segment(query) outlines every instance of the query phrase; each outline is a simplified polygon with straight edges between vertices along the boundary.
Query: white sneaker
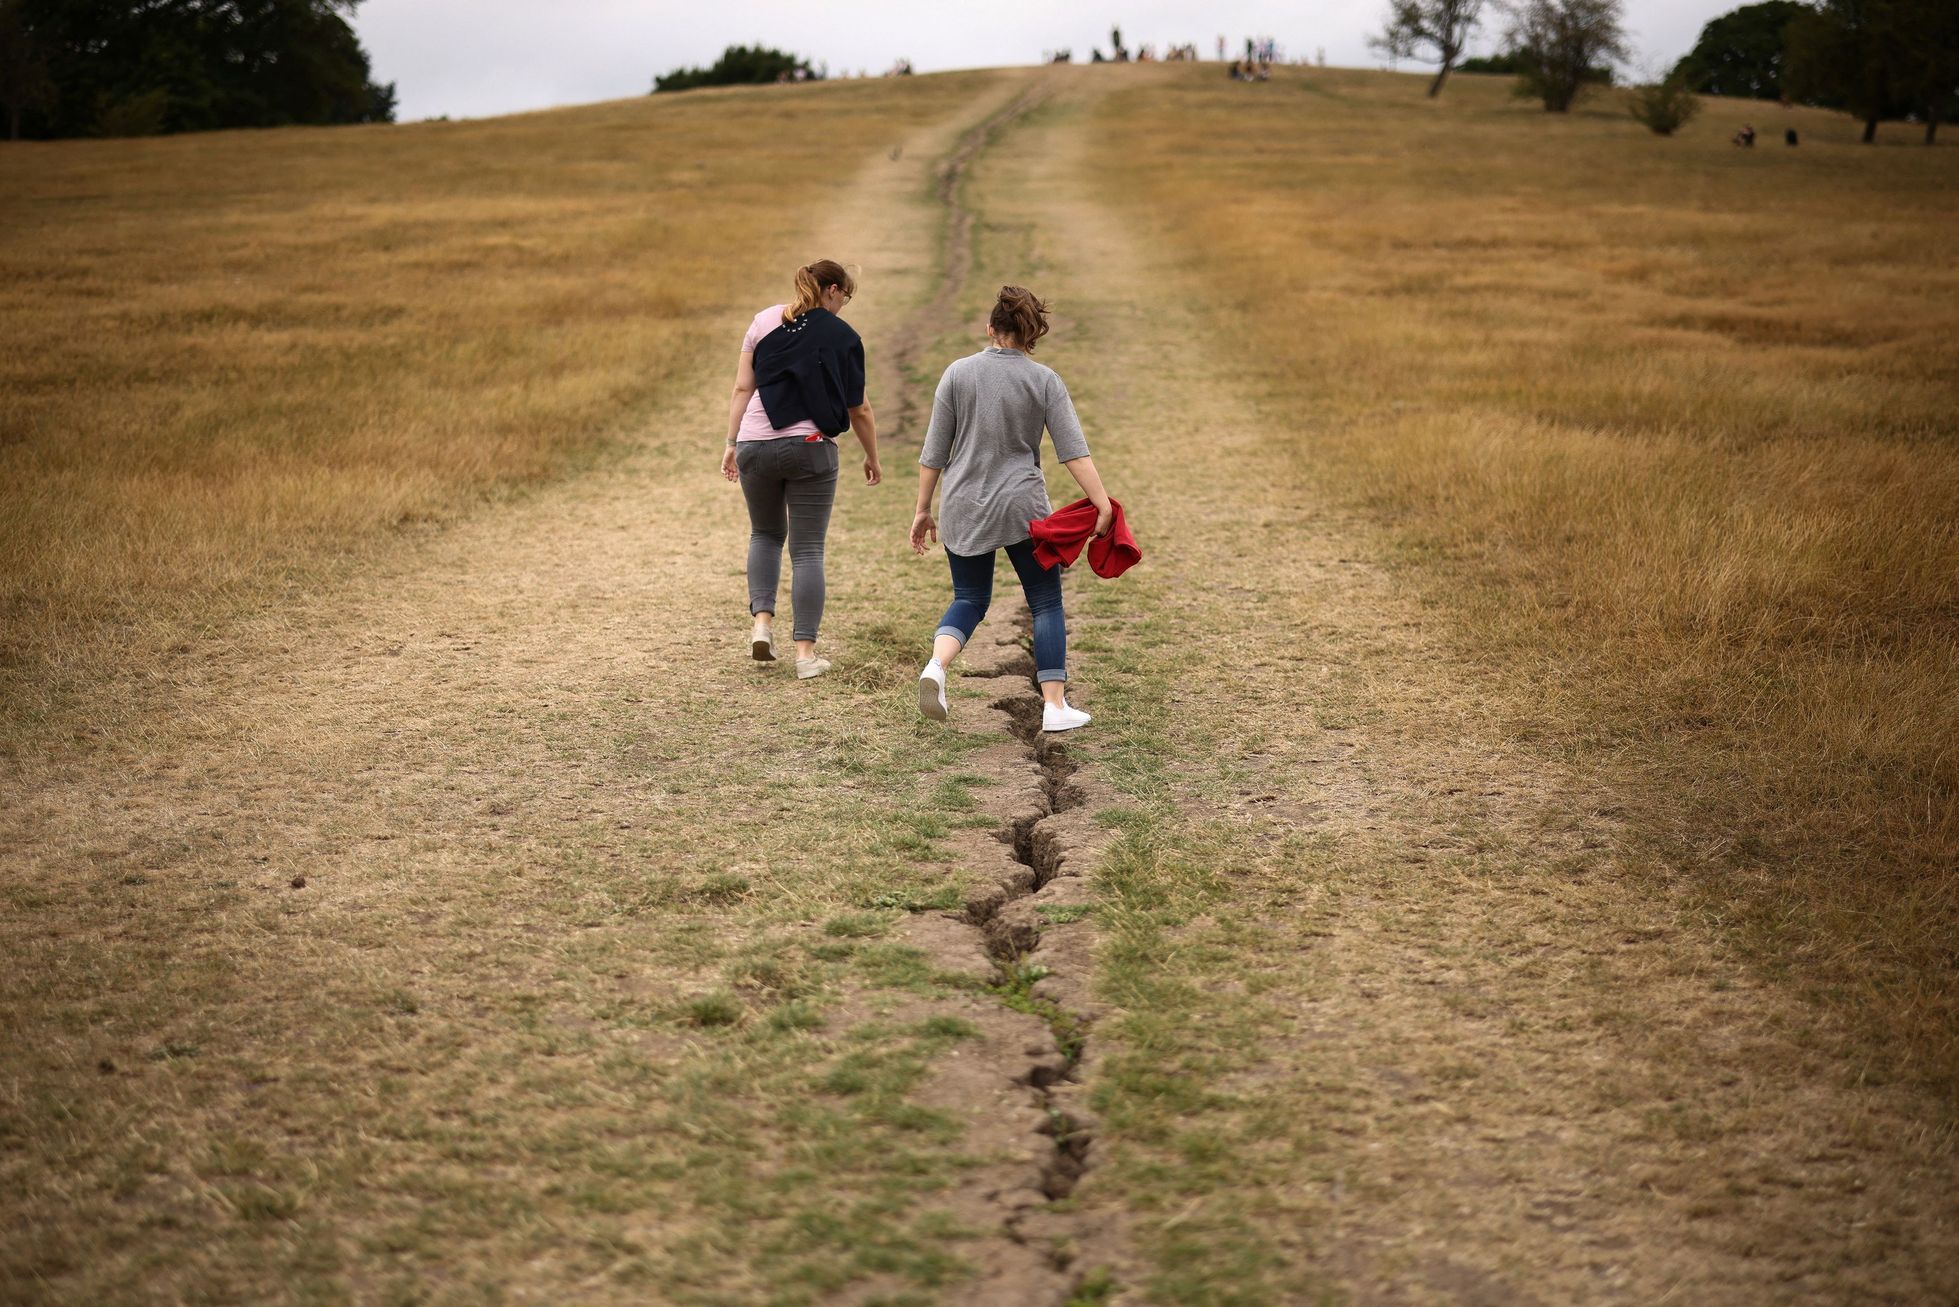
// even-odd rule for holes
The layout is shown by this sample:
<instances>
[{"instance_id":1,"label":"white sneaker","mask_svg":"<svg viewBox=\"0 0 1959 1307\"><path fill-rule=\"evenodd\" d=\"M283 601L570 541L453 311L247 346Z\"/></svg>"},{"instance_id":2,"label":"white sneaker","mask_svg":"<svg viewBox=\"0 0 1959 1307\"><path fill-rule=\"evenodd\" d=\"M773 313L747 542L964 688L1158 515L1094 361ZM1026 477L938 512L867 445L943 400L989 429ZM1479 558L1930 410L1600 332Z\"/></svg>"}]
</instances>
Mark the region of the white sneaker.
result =
<instances>
[{"instance_id":1,"label":"white sneaker","mask_svg":"<svg viewBox=\"0 0 1959 1307\"><path fill-rule=\"evenodd\" d=\"M919 711L926 717L939 721L948 721L949 712L946 694L946 679L944 669L933 660L926 664L919 677L918 692Z\"/></svg>"},{"instance_id":2,"label":"white sneaker","mask_svg":"<svg viewBox=\"0 0 1959 1307\"><path fill-rule=\"evenodd\" d=\"M795 668L798 679L808 679L820 676L832 668L830 661L819 656L795 659Z\"/></svg>"},{"instance_id":3,"label":"white sneaker","mask_svg":"<svg viewBox=\"0 0 1959 1307\"><path fill-rule=\"evenodd\" d=\"M773 642L772 626L758 621L754 625L751 635L751 650L753 659L757 661L772 661L776 659Z\"/></svg>"},{"instance_id":4,"label":"white sneaker","mask_svg":"<svg viewBox=\"0 0 1959 1307\"><path fill-rule=\"evenodd\" d=\"M1043 703L1042 730L1046 732L1059 732L1071 730L1084 726L1092 720L1091 714L1069 706L1064 700L1062 704Z\"/></svg>"}]
</instances>

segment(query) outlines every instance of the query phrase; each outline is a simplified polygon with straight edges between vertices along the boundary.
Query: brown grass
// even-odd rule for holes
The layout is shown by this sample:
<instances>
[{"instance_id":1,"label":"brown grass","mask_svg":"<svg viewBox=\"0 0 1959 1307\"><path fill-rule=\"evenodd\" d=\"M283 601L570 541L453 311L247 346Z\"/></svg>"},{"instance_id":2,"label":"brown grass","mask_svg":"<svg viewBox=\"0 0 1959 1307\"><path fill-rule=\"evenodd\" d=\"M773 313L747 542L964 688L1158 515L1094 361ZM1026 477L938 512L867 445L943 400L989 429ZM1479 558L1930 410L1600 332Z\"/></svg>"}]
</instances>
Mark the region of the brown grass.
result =
<instances>
[{"instance_id":1,"label":"brown grass","mask_svg":"<svg viewBox=\"0 0 1959 1307\"><path fill-rule=\"evenodd\" d=\"M1644 779L1640 813L1718 913L1757 931L1766 960L1868 1019L1912 1074L1959 1089L1959 999L1951 953L1959 926L1959 559L1959 255L1946 232L1959 152L1855 146L1855 126L1832 114L1720 103L1672 140L1639 133L1611 98L1566 119L1509 103L1499 81L1464 77L1431 105L1416 78L1303 71L1257 89L1190 75L1109 102L1101 118L1103 183L1201 279L1219 307L1207 329L1255 361L1270 420L1298 433L1293 457L1323 488L1391 524L1424 586L1458 622L1459 650L1515 683L1514 731L1619 764ZM1796 124L1805 144L1743 153L1724 144L1738 116Z\"/></svg>"},{"instance_id":2,"label":"brown grass","mask_svg":"<svg viewBox=\"0 0 1959 1307\"><path fill-rule=\"evenodd\" d=\"M11 343L0 372L0 743L85 690L108 667L152 666L190 631L317 575L337 558L571 468L664 422L653 401L740 307L777 288L786 253L807 237L809 205L837 185L838 162L875 154L973 91L956 77L907 92L888 83L834 84L779 93L711 92L453 124L200 135L161 141L2 145L0 331ZM762 168L757 139L773 142Z\"/></svg>"},{"instance_id":3,"label":"brown grass","mask_svg":"<svg viewBox=\"0 0 1959 1307\"><path fill-rule=\"evenodd\" d=\"M1101 1124L1073 1215L1138 1228L1120 1286L1158 1302L1931 1300L1957 1283L1950 1121L1845 1029L1906 1030L1900 1000L1850 984L1822 1011L1755 972L1705 905L1782 903L1800 912L1757 959L1875 938L1819 926L1815 893L1735 894L1741 874L1670 876L1697 849L1782 876L1763 798L1817 784L1814 749L1788 748L1789 777L1745 768L1791 697L1759 667L1772 649L1812 677L1818 650L1924 685L1872 612L1938 637L1896 594L1820 608L1865 642L1831 645L1790 615L1837 592L1847 528L1801 570L1755 564L1730 539L1793 547L1845 494L1803 467L1934 500L1945 427L1925 393L1937 361L1888 325L1667 291L1709 259L1701 236L1652 247L1613 174L1672 195L1785 155L1646 154L1646 133L1615 115L1552 122L1471 89L1432 112L1389 77L1231 88L1207 69L1057 69L1052 100L989 147L967 181L977 251L959 322L1003 279L1035 285L1062 314L1041 355L1068 379L1112 488L1133 510L1149 559L1117 584L1071 579L1076 693L1098 716L1070 755L1123 794L1093 918L1104 939L1089 1085ZM711 474L731 338L806 232L770 211L750 157L684 210L750 219L766 251L705 227L644 262L722 283L671 338L670 381L583 427L558 408L556 479L489 512L459 513L493 478L431 490L443 527L403 538L386 516L290 531L265 516L180 526L267 548L226 547L241 580L170 580L170 545L131 556L138 634L91 617L70 645L44 627L6 687L98 686L87 715L14 722L1 814L0 1297L55 1302L183 1300L959 1301L996 1268L970 1210L999 1118L948 1116L929 1086L971 1055L976 996L901 943L904 914L961 900L961 840L994 823L1002 785L968 737L917 721L906 683L946 594L942 565L905 552L904 433L889 433L886 487L841 491L831 539L830 679L804 684L744 661L739 500ZM859 143L858 182L822 229L860 241L869 289L851 309L877 360L931 289L938 226L928 162L1019 89L1009 77L965 77L616 106L427 131L537 134L534 155L574 159L587 117L694 116L671 150L780 111ZM1724 436L1652 413L1857 414L1871 357L1918 380L1882 392L1883 437ZM507 397L550 392L562 355L523 328L590 269L567 264L495 330L453 310L448 338L506 351ZM317 398L353 413L368 392L430 422L475 395L421 396L410 373L443 357L403 336L403 371ZM449 177L412 129L376 135L368 175ZM568 165L535 242L606 210ZM1752 716L1692 727L1678 695L1725 695L1759 675ZM1890 826L1830 850L1801 811L1788 834L1839 879ZM1698 596L1689 610L1612 552L1637 544ZM1235 212L1213 215L1148 169L1169 160ZM1831 365L1757 385L1752 365L1787 350ZM1928 1015L1950 1000L1919 954L1878 964L1923 982ZM1945 321L1901 276L1888 282L1920 332ZM252 138L269 174L317 133ZM1442 198L1414 187L1410 152L1456 178ZM1865 283L1904 246L1873 221ZM892 159L874 118L928 124ZM999 691L983 679L955 687L964 725ZM1853 175L1873 156L1846 150L1798 166ZM1433 227L1440 216L1501 211L1504 227ZM265 398L238 385L209 399L218 414ZM1321 244L1265 246L1313 218ZM77 221L124 204L106 180ZM1792 272L1781 295L1825 296Z\"/></svg>"}]
</instances>

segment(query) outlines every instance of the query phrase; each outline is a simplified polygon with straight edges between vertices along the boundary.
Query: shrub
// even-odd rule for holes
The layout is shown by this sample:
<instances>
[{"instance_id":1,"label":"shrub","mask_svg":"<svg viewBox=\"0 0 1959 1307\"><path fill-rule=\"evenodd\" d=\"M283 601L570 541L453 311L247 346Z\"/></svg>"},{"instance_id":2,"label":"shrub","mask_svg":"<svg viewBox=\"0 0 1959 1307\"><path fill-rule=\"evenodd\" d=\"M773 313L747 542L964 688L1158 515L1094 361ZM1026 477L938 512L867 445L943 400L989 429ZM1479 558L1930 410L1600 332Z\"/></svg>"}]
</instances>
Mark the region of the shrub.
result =
<instances>
[{"instance_id":1,"label":"shrub","mask_svg":"<svg viewBox=\"0 0 1959 1307\"><path fill-rule=\"evenodd\" d=\"M1629 102L1631 116L1657 134L1667 136L1693 118L1701 107L1699 99L1682 76L1670 76L1662 80L1633 88Z\"/></svg>"},{"instance_id":2,"label":"shrub","mask_svg":"<svg viewBox=\"0 0 1959 1307\"><path fill-rule=\"evenodd\" d=\"M655 78L654 92L678 91L706 86L767 84L783 81L820 80L822 73L797 56L776 49L758 46L728 46L717 62L708 68L683 68Z\"/></svg>"}]
</instances>

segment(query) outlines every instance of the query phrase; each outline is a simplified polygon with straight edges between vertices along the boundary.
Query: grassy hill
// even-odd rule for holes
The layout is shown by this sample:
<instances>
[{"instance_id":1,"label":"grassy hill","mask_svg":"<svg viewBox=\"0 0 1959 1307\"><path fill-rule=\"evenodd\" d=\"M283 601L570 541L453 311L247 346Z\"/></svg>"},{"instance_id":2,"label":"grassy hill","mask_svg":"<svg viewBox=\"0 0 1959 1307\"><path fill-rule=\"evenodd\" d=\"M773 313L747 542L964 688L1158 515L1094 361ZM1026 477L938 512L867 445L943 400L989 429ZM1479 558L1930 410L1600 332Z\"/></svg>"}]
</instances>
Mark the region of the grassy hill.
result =
<instances>
[{"instance_id":1,"label":"grassy hill","mask_svg":"<svg viewBox=\"0 0 1959 1307\"><path fill-rule=\"evenodd\" d=\"M1505 80L1459 76L1431 103L1422 77L1299 68L1244 86L1209 66L1128 64L699 92L477 122L0 147L0 324L21 346L0 360L0 944L14 964L0 998L0 1297L32 1302L246 1300L833 1302L1106 1301L1934 1299L1959 1287L1951 1120L1959 1083L1959 754L1959 254L1949 236L1959 157L1812 111L1718 101L1674 139L1651 137L1608 92L1567 117L1512 101ZM1057 328L1038 353L1067 379L1106 478L1133 514L1147 562L1114 585L1069 577L1074 691L1098 720L1038 768L1011 734L1011 650L955 684L953 730L915 719L909 683L946 594L941 565L903 550L917 412L1002 281L1051 296ZM889 484L842 489L832 530L831 677L802 685L745 663L739 500L714 474L739 330L813 256L855 261ZM1023 914L1061 976L932 951L1005 846L1034 858L1028 785L1077 795L1077 897ZM1076 1189L1030 1197L1007 1181L1027 1086L980 1074L1034 1031L1066 1041L1089 1167Z\"/></svg>"}]
</instances>

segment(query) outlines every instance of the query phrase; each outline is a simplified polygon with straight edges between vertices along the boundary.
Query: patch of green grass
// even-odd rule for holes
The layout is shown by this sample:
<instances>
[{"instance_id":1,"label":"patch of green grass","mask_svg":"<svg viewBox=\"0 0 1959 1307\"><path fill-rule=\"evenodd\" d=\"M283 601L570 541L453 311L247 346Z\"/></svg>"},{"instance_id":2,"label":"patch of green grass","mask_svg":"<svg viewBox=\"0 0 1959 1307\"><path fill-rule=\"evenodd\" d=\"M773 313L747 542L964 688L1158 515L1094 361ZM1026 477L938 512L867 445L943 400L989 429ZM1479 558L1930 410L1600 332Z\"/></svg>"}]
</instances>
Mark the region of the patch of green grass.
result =
<instances>
[{"instance_id":1,"label":"patch of green grass","mask_svg":"<svg viewBox=\"0 0 1959 1307\"><path fill-rule=\"evenodd\" d=\"M746 877L736 874L723 872L709 876L691 890L691 897L706 903L732 903L747 897L751 891L750 881Z\"/></svg>"},{"instance_id":2,"label":"patch of green grass","mask_svg":"<svg viewBox=\"0 0 1959 1307\"><path fill-rule=\"evenodd\" d=\"M885 988L929 992L937 987L936 975L922 951L910 946L889 943L861 946L856 953L855 962L860 974L871 984Z\"/></svg>"},{"instance_id":3,"label":"patch of green grass","mask_svg":"<svg viewBox=\"0 0 1959 1307\"><path fill-rule=\"evenodd\" d=\"M946 911L958 908L963 901L963 895L958 884L947 882L934 886L908 890L896 889L882 891L872 897L867 906L878 909L896 909L908 912Z\"/></svg>"},{"instance_id":4,"label":"patch of green grass","mask_svg":"<svg viewBox=\"0 0 1959 1307\"><path fill-rule=\"evenodd\" d=\"M984 778L970 773L956 773L941 778L933 791L932 802L937 809L943 812L965 813L974 810L977 801L973 789L990 783Z\"/></svg>"},{"instance_id":5,"label":"patch of green grass","mask_svg":"<svg viewBox=\"0 0 1959 1307\"><path fill-rule=\"evenodd\" d=\"M768 1023L773 1029L787 1031L805 1031L819 1029L825 1024L825 1017L820 1007L813 1002L801 999L793 999L777 1006L768 1016Z\"/></svg>"},{"instance_id":6,"label":"patch of green grass","mask_svg":"<svg viewBox=\"0 0 1959 1307\"><path fill-rule=\"evenodd\" d=\"M835 938L859 939L872 938L884 934L890 924L889 918L871 913L853 913L840 915L827 921L823 927L825 934Z\"/></svg>"},{"instance_id":7,"label":"patch of green grass","mask_svg":"<svg viewBox=\"0 0 1959 1307\"><path fill-rule=\"evenodd\" d=\"M1098 1268L1089 1272L1072 1291L1063 1307L1092 1307L1113 1301L1120 1290L1120 1285L1109 1270Z\"/></svg>"},{"instance_id":8,"label":"patch of green grass","mask_svg":"<svg viewBox=\"0 0 1959 1307\"><path fill-rule=\"evenodd\" d=\"M727 1027L739 1023L747 1011L738 997L724 991L717 991L688 1000L682 1007L681 1018L685 1023L704 1028Z\"/></svg>"},{"instance_id":9,"label":"patch of green grass","mask_svg":"<svg viewBox=\"0 0 1959 1307\"><path fill-rule=\"evenodd\" d=\"M944 1039L963 1039L976 1037L979 1033L978 1027L966 1019L945 1015L929 1018L920 1028L923 1034L929 1037Z\"/></svg>"}]
</instances>

